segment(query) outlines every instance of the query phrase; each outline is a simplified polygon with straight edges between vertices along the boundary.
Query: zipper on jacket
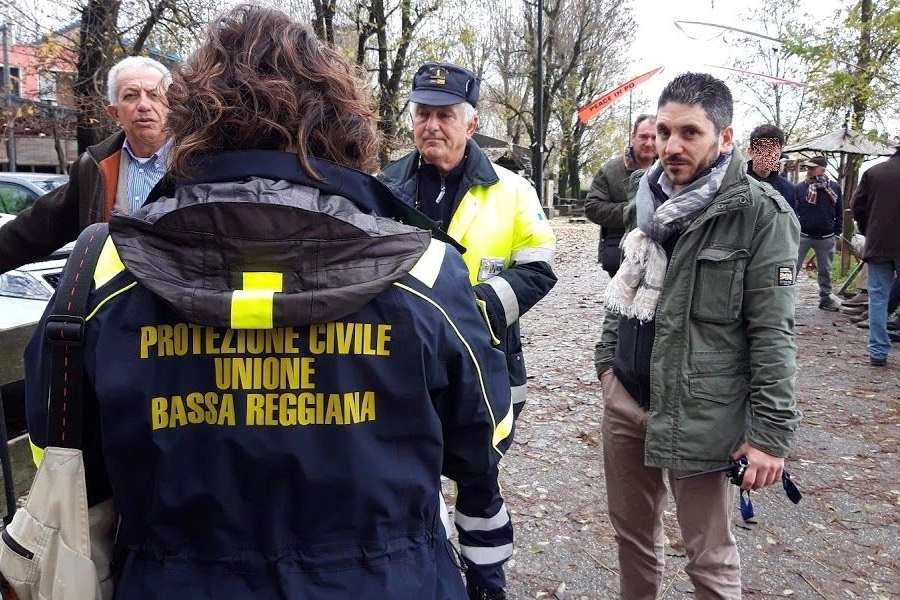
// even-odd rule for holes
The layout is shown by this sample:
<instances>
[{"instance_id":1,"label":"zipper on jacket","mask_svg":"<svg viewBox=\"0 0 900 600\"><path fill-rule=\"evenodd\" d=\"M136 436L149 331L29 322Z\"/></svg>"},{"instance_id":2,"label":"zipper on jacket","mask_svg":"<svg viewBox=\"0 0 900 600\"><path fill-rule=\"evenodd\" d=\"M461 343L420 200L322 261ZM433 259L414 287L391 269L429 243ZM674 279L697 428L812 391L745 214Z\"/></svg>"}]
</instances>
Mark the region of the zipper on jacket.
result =
<instances>
[{"instance_id":1,"label":"zipper on jacket","mask_svg":"<svg viewBox=\"0 0 900 600\"><path fill-rule=\"evenodd\" d=\"M441 186L440 191L438 195L434 201L436 205L440 203L445 194L445 180L442 176L441 181Z\"/></svg>"}]
</instances>

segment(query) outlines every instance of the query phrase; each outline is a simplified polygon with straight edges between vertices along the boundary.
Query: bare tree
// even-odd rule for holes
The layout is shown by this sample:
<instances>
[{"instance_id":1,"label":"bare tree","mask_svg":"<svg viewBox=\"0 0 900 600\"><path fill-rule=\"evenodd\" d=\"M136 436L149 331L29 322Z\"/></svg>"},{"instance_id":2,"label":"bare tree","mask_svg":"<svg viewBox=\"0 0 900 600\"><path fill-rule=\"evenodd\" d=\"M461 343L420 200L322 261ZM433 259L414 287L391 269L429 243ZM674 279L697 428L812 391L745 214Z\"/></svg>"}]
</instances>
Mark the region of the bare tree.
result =
<instances>
[{"instance_id":1,"label":"bare tree","mask_svg":"<svg viewBox=\"0 0 900 600\"><path fill-rule=\"evenodd\" d=\"M803 28L794 33L788 43L789 51L806 60L810 67L809 83L816 106L823 110L843 113L844 124L853 130L869 133L871 137L886 136L883 125L886 118L896 117L898 110L895 100L900 88L900 83L896 76L900 62L900 0L856 0L838 11L822 36ZM856 186L863 156L851 155L842 169L845 197L850 198ZM848 228L852 227L852 220L847 220ZM875 121L875 125L867 127L870 121Z\"/></svg>"},{"instance_id":2,"label":"bare tree","mask_svg":"<svg viewBox=\"0 0 900 600\"><path fill-rule=\"evenodd\" d=\"M806 65L797 57L791 54L782 43L772 40L784 40L790 35L794 23L810 17L800 13L799 0L765 0L762 5L746 12L746 21L754 24L754 30L759 30L760 36L739 36L737 42L746 52L732 62L735 68L800 83L806 81ZM803 85L794 86L750 76L741 79L738 84L743 93L735 94L736 103L743 105L763 123L769 123L783 130L788 140L805 137L823 125L820 119L810 119L807 88Z\"/></svg>"},{"instance_id":3,"label":"bare tree","mask_svg":"<svg viewBox=\"0 0 900 600\"><path fill-rule=\"evenodd\" d=\"M80 40L77 53L76 75L73 87L78 114L77 123L77 133L78 151L82 152L89 146L97 143L110 133L109 122L105 113L105 76L118 47L117 26L119 12L121 5L121 0L89 0L82 11Z\"/></svg>"},{"instance_id":4,"label":"bare tree","mask_svg":"<svg viewBox=\"0 0 900 600\"><path fill-rule=\"evenodd\" d=\"M543 51L544 77L541 93L543 98L544 166L548 172L553 165L558 165L560 192L577 196L584 167L591 162L584 144L588 128L574 118L578 106L588 103L605 90L621 80L627 66L628 35L634 26L629 3L625 0L549 0L545 2ZM523 36L525 40L534 40L536 35L536 15L534 10L527 10ZM535 138L535 116L532 111L531 120L525 120L524 125L532 140L533 155L536 159L538 142ZM530 79L536 82L536 71L532 65L529 74Z\"/></svg>"},{"instance_id":5,"label":"bare tree","mask_svg":"<svg viewBox=\"0 0 900 600\"><path fill-rule=\"evenodd\" d=\"M381 153L380 160L384 165L389 159L390 149L396 141L406 91L401 85L412 61L411 52L414 46L414 35L440 6L438 0L421 2L410 0L400 0L393 4L388 0L364 0L357 5L354 22L357 36L356 61L372 73L377 84L376 95L379 117L378 128L387 142Z\"/></svg>"}]
</instances>

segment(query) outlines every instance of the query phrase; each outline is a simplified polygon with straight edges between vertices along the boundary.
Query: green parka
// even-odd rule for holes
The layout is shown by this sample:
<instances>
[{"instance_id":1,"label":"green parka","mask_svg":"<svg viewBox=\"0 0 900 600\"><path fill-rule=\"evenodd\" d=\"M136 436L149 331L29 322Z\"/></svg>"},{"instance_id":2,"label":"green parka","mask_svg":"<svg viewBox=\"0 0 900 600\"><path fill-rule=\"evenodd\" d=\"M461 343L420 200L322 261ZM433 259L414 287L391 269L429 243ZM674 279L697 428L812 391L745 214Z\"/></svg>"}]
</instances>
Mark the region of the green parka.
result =
<instances>
[{"instance_id":1,"label":"green parka","mask_svg":"<svg viewBox=\"0 0 900 600\"><path fill-rule=\"evenodd\" d=\"M655 336L651 357L649 418L645 444L645 463L650 466L682 470L705 469L721 465L744 441L772 456L786 457L801 416L795 402L796 346L794 340L795 266L799 240L799 224L793 210L779 194L746 176L746 161L736 149L716 198L679 238L672 253L656 311ZM616 349L618 316L607 311L600 342L595 347L595 364L598 376L612 365ZM633 227L634 210L625 210L626 227ZM630 194L632 206L637 186L632 184Z\"/></svg>"}]
</instances>

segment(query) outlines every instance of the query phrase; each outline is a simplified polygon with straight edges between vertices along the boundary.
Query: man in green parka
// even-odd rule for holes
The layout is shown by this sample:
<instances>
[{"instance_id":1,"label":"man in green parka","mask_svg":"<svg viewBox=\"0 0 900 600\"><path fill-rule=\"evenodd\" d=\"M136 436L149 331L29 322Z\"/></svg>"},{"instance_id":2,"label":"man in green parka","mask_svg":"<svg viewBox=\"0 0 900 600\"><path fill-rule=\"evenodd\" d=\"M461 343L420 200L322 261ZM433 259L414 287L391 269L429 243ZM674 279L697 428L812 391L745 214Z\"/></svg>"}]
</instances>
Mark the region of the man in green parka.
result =
<instances>
[{"instance_id":1,"label":"man in green parka","mask_svg":"<svg viewBox=\"0 0 900 600\"><path fill-rule=\"evenodd\" d=\"M605 291L604 333L596 347L595 361L604 396L603 445L610 518L616 531L620 568L620 598L656 599L661 583L664 559L662 517L666 502L666 476L674 496L688 559L686 568L699 598L741 598L740 561L729 523L737 489L720 473L679 480L676 476L724 465L730 459L747 458L742 490L758 489L779 482L800 416L795 402L794 283L800 224L782 195L746 176L746 160L733 145L733 100L727 85L707 74L686 73L669 82L659 98L656 126L659 161L642 175L634 189L622 266Z\"/></svg>"}]
</instances>

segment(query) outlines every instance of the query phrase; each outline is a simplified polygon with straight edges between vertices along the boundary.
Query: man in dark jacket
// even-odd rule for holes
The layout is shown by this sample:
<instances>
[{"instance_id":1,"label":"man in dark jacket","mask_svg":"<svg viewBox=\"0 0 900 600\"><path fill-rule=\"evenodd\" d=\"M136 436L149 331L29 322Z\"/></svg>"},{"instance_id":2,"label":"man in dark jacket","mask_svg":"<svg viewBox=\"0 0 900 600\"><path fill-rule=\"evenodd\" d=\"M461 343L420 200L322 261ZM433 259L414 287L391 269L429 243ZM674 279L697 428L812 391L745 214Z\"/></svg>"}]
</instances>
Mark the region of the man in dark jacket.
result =
<instances>
[{"instance_id":1,"label":"man in dark jacket","mask_svg":"<svg viewBox=\"0 0 900 600\"><path fill-rule=\"evenodd\" d=\"M748 175L773 187L790 203L794 203L795 187L789 180L779 174L780 168L780 160L785 139L784 133L778 127L768 124L758 125L751 133L748 151L749 160L747 166Z\"/></svg>"},{"instance_id":2,"label":"man in dark jacket","mask_svg":"<svg viewBox=\"0 0 900 600\"><path fill-rule=\"evenodd\" d=\"M168 109L163 97L170 78L169 70L158 61L145 57L127 57L113 66L108 75L108 114L122 130L89 148L70 166L68 183L41 197L0 229L0 274L46 256L58 248L76 239L81 230L93 223L107 221L113 209L127 214L139 207L166 170L168 146L165 122Z\"/></svg>"},{"instance_id":3,"label":"man in dark jacket","mask_svg":"<svg viewBox=\"0 0 900 600\"><path fill-rule=\"evenodd\" d=\"M900 274L900 184L900 146L887 161L870 168L864 173L852 198L851 205L854 217L860 231L866 238L863 257L868 267L869 321L869 333L868 348L871 364L875 366L885 366L891 343L887 331L888 302L889 294L894 281Z\"/></svg>"},{"instance_id":4,"label":"man in dark jacket","mask_svg":"<svg viewBox=\"0 0 900 600\"><path fill-rule=\"evenodd\" d=\"M812 248L815 255L820 299L819 308L831 312L838 312L839 308L831 297L832 289L832 279L831 272L836 240L840 239L843 225L843 214L842 191L837 183L829 179L826 173L827 159L823 156L816 156L803 163L807 170L807 179L797 185L793 204L801 226L801 237L799 247L796 273L800 273L808 251Z\"/></svg>"},{"instance_id":5,"label":"man in dark jacket","mask_svg":"<svg viewBox=\"0 0 900 600\"><path fill-rule=\"evenodd\" d=\"M595 176L585 202L585 214L587 218L601 226L600 239L598 249L598 261L611 278L618 269L621 259L621 250L619 246L624 233L623 216L623 209L628 200L626 186L630 174L639 169L649 169L656 157L656 117L650 114L641 114L635 119L629 145L624 154L616 157L603 164Z\"/></svg>"}]
</instances>

